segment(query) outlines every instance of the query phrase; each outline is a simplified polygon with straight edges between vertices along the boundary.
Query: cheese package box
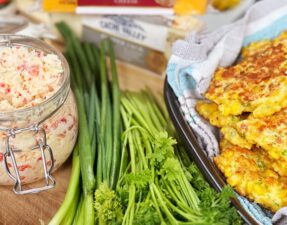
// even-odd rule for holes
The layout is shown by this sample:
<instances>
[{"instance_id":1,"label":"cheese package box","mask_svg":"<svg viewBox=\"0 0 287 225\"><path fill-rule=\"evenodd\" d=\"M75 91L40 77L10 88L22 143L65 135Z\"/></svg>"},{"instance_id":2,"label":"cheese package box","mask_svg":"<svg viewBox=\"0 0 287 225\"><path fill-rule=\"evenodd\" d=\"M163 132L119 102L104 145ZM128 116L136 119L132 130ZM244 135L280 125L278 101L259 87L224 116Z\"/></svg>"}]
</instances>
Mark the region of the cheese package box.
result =
<instances>
[{"instance_id":1,"label":"cheese package box","mask_svg":"<svg viewBox=\"0 0 287 225\"><path fill-rule=\"evenodd\" d=\"M82 16L83 30L83 39L97 44L102 38L109 37L115 42L115 49L118 59L135 65L154 72L160 76L165 74L165 70L168 59L170 55L172 43L176 40L184 37L188 32L201 30L204 24L199 20L191 16L185 17L185 19L181 19L182 16L172 17L174 18L159 16L146 17L140 16L115 16L109 15L105 16Z\"/></svg>"}]
</instances>

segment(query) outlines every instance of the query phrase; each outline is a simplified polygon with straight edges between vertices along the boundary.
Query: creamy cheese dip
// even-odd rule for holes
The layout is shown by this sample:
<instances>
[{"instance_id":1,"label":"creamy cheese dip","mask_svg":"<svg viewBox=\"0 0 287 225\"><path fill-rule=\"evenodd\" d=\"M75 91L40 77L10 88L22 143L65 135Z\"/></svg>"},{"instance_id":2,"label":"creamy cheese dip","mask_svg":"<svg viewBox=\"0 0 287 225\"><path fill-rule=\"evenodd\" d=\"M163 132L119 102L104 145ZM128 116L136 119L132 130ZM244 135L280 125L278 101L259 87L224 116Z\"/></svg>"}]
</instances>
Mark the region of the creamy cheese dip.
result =
<instances>
[{"instance_id":1,"label":"creamy cheese dip","mask_svg":"<svg viewBox=\"0 0 287 225\"><path fill-rule=\"evenodd\" d=\"M60 89L63 84L63 74L64 70L60 58L55 54L45 54L44 52L23 46L15 46L11 47L0 47L0 113L3 113L31 107L36 107L50 98ZM77 137L77 110L74 98L71 90L63 105L53 114L39 125L45 129L47 137L47 144L52 148L55 161L55 169L62 165L71 153ZM11 144L16 151L14 153L16 160L22 183L29 183L44 178L43 167L43 161L40 150L32 150L32 147L38 144L37 139L39 135L29 131L18 134L11 140ZM4 154L6 150L6 133L0 130L0 163L4 164ZM0 185L8 185L15 183L7 174L3 165L0 168ZM8 160L8 166L13 174L15 174L10 157ZM47 151L47 167L51 166L51 160ZM0 122L0 127L4 125Z\"/></svg>"},{"instance_id":2,"label":"creamy cheese dip","mask_svg":"<svg viewBox=\"0 0 287 225\"><path fill-rule=\"evenodd\" d=\"M45 55L44 52L30 49L28 47L18 46L14 47L4 47L0 48L0 111L7 111L37 105L45 100L58 90L61 84L63 69L60 60L56 54L49 54Z\"/></svg>"}]
</instances>

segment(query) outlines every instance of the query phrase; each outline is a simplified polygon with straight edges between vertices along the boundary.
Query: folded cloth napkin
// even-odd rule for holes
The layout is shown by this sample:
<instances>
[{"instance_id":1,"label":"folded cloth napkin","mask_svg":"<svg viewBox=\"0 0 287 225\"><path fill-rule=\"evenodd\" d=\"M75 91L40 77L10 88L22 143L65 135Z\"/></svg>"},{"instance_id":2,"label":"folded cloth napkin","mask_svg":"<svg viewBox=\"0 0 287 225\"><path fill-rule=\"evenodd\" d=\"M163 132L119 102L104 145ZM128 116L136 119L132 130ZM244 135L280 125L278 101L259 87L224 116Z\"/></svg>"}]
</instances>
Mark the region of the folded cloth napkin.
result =
<instances>
[{"instance_id":1,"label":"folded cloth napkin","mask_svg":"<svg viewBox=\"0 0 287 225\"><path fill-rule=\"evenodd\" d=\"M223 27L211 33L189 34L185 40L179 40L174 43L172 54L167 67L167 79L174 92L177 96L186 119L196 134L200 144L205 147L206 153L211 158L219 153L218 142L212 129L196 112L194 108L196 101L203 98L203 94L208 88L213 75L217 67L221 66L224 67L232 65L238 57L242 47L247 45L252 42L264 39L271 39L279 35L282 31L287 30L287 0L273 1L275 0L265 0L257 3L248 10L244 17L232 24ZM268 214L255 204L242 197L238 196L239 201L258 222L265 225L269 225L273 223L280 224L287 224L282 217L287 214L287 207L278 211L271 220L272 215Z\"/></svg>"}]
</instances>

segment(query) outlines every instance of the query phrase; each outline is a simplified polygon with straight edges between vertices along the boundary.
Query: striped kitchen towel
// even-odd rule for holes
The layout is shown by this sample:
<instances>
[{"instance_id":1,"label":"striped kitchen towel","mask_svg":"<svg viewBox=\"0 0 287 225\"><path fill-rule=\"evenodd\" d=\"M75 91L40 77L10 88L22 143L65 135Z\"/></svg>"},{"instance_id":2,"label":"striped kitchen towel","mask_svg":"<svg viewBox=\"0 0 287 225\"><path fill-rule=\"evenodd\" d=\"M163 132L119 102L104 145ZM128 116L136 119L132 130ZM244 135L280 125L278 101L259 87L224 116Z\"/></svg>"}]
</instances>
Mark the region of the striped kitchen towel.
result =
<instances>
[{"instance_id":1,"label":"striped kitchen towel","mask_svg":"<svg viewBox=\"0 0 287 225\"><path fill-rule=\"evenodd\" d=\"M203 33L197 34L193 33L187 36L185 40L179 40L174 43L172 55L169 61L167 69L167 76L168 82L177 96L186 119L193 130L197 135L200 144L203 145L209 158L219 154L218 142L213 131L212 127L199 117L194 108L197 100L204 99L203 95L207 90L214 73L218 66L224 67L232 65L237 59L242 47L247 45L252 42L264 39L271 39L279 35L282 31L287 30L287 0L264 0L253 5L247 12L244 17L232 24L223 27L211 33ZM241 203L260 224L269 225L276 221L281 224L277 218L281 218L281 215L287 214L287 209L282 209L274 216L272 222L271 216L262 211L256 204L251 203L246 199L242 197L238 197Z\"/></svg>"}]
</instances>

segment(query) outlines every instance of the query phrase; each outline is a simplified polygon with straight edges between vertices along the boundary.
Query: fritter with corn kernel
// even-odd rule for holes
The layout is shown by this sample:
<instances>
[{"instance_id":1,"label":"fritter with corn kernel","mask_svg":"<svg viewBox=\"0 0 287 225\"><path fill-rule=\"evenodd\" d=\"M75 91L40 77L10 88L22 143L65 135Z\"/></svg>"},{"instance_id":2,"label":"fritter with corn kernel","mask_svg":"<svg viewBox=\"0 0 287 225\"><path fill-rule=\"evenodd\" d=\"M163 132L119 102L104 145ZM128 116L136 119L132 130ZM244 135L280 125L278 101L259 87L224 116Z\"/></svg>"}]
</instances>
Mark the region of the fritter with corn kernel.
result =
<instances>
[{"instance_id":1,"label":"fritter with corn kernel","mask_svg":"<svg viewBox=\"0 0 287 225\"><path fill-rule=\"evenodd\" d=\"M262 40L250 43L250 44L243 48L241 52L241 56L244 58L246 58L249 56L254 56L259 55L260 57L260 52L264 52L267 48L271 47L271 45L276 44L278 44L284 41L287 41L287 31L284 31L277 37L273 40L269 39Z\"/></svg>"},{"instance_id":2,"label":"fritter with corn kernel","mask_svg":"<svg viewBox=\"0 0 287 225\"><path fill-rule=\"evenodd\" d=\"M273 42L273 41L269 39L267 40L263 40L255 42L250 43L249 45L243 48L241 52L241 56L243 59L248 57L250 56L254 56L267 49L268 48L270 48Z\"/></svg>"},{"instance_id":3,"label":"fritter with corn kernel","mask_svg":"<svg viewBox=\"0 0 287 225\"><path fill-rule=\"evenodd\" d=\"M221 128L221 133L223 134L224 138L231 142L231 143L239 146L245 148L251 149L252 145L252 143L250 143L239 134L236 129L236 124L240 121L246 118L247 115L235 116L231 115L227 116L224 116L218 109L218 108L217 104L209 102L203 101L198 101L196 105L196 109L199 114L204 118L209 121L211 125Z\"/></svg>"},{"instance_id":4,"label":"fritter with corn kernel","mask_svg":"<svg viewBox=\"0 0 287 225\"><path fill-rule=\"evenodd\" d=\"M237 122L241 121L242 120L240 116L235 116L231 115L227 116L223 115L218 109L218 105L216 103L203 101L198 101L196 104L196 110L201 116L207 120L214 126L218 127L231 126L235 126Z\"/></svg>"},{"instance_id":5,"label":"fritter with corn kernel","mask_svg":"<svg viewBox=\"0 0 287 225\"><path fill-rule=\"evenodd\" d=\"M209 99L213 101L219 105L219 109L225 116L230 115L239 115L245 112L252 112L255 117L263 117L279 111L283 108L287 106L287 52L287 41L278 38L272 41L261 44L266 47L259 45L261 50L256 51L256 54L246 53L246 57L240 62L237 65L226 68L220 68L216 72L208 90L205 95Z\"/></svg>"},{"instance_id":6,"label":"fritter with corn kernel","mask_svg":"<svg viewBox=\"0 0 287 225\"><path fill-rule=\"evenodd\" d=\"M221 145L221 154L215 157L214 160L219 169L220 169L227 179L228 184L235 188L238 193L258 203L274 212L284 206L287 206L287 178L279 176L273 169L273 161L263 149L254 147L252 150L245 149L231 144L224 141L225 143Z\"/></svg>"},{"instance_id":7,"label":"fritter with corn kernel","mask_svg":"<svg viewBox=\"0 0 287 225\"><path fill-rule=\"evenodd\" d=\"M280 111L272 115L261 118L250 117L245 120L238 122L236 126L239 133L243 137L250 142L255 144L261 147L266 150L269 155L272 159L279 160L281 161L281 166L279 166L278 172L282 175L287 176L287 166L283 166L287 164L287 108L285 108Z\"/></svg>"}]
</instances>

